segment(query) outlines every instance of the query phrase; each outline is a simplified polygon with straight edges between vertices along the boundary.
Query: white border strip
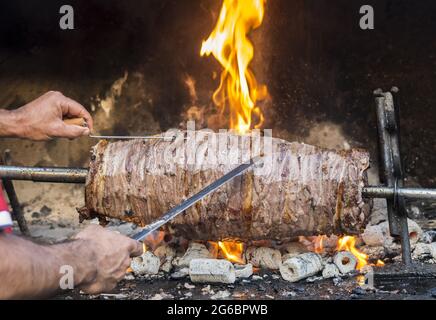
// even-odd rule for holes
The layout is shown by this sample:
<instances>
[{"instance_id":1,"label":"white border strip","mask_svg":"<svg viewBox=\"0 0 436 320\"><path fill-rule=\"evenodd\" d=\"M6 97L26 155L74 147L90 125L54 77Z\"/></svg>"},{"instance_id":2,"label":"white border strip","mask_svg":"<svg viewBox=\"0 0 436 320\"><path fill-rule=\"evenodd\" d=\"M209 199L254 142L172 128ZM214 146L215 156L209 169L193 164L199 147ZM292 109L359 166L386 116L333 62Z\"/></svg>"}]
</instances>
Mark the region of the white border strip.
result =
<instances>
[{"instance_id":1,"label":"white border strip","mask_svg":"<svg viewBox=\"0 0 436 320\"><path fill-rule=\"evenodd\" d=\"M0 228L4 228L13 226L13 222L10 213L7 211L0 211Z\"/></svg>"}]
</instances>

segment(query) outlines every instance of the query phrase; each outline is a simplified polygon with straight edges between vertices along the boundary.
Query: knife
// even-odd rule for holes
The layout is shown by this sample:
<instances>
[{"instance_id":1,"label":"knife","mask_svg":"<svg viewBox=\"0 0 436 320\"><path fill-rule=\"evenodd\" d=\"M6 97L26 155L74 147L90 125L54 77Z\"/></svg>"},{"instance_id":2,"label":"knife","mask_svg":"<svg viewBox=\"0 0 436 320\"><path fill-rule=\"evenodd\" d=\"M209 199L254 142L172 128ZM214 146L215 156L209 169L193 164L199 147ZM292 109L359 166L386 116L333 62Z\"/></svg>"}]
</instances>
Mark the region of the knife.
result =
<instances>
[{"instance_id":1,"label":"knife","mask_svg":"<svg viewBox=\"0 0 436 320\"><path fill-rule=\"evenodd\" d=\"M207 196L212 193L226 183L245 172L257 162L261 157L255 157L248 162L241 165L231 171L209 185L196 194L170 210L155 221L148 225L141 231L132 237L134 240L141 241L145 239L149 235L179 215L199 201Z\"/></svg>"}]
</instances>

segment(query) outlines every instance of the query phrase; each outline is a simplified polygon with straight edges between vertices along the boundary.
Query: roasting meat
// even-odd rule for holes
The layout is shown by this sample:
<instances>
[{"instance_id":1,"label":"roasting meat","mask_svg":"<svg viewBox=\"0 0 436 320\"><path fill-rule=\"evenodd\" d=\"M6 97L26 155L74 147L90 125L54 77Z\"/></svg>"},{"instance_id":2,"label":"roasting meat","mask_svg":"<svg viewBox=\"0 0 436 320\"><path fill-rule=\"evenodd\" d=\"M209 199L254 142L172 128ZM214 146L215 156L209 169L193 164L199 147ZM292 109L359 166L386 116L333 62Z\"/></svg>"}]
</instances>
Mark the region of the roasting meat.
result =
<instances>
[{"instance_id":1,"label":"roasting meat","mask_svg":"<svg viewBox=\"0 0 436 320\"><path fill-rule=\"evenodd\" d=\"M197 139L187 139L185 131L172 141L156 140L137 140L109 143L103 140L94 147L86 189L86 205L81 211L81 218L115 218L143 225L150 223L170 209L239 165L243 161L260 154L265 156L259 165L225 185L178 217L166 226L168 232L191 239L204 240L214 240L237 238L242 240L279 239L283 240L302 235L337 234L355 234L361 232L368 220L370 205L362 196L362 189L366 183L366 170L369 166L369 154L363 150L337 151L328 150L308 145L271 138L268 150L265 143L260 146L248 138L225 133L197 133ZM221 141L217 147L216 139ZM235 145L235 139L241 140Z\"/></svg>"}]
</instances>

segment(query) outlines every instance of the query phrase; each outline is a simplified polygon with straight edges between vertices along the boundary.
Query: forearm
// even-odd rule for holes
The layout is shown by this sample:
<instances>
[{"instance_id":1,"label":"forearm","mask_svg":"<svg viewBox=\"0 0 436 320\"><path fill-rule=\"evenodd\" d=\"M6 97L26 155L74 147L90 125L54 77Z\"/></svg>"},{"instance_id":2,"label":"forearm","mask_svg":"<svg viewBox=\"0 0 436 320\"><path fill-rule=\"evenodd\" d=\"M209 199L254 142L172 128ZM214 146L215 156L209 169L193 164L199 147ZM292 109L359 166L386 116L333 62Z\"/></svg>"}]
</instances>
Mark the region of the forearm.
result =
<instances>
[{"instance_id":1,"label":"forearm","mask_svg":"<svg viewBox=\"0 0 436 320\"><path fill-rule=\"evenodd\" d=\"M47 297L56 293L60 288L60 280L62 276L60 272L62 266L67 265L73 268L74 287L80 286L83 283L92 280L94 269L88 265L92 259L92 253L86 249L86 245L80 241L75 241L59 245L47 246L38 245L26 240L14 236L2 234L0 237L0 299L13 299L43 297Z\"/></svg>"},{"instance_id":2,"label":"forearm","mask_svg":"<svg viewBox=\"0 0 436 320\"><path fill-rule=\"evenodd\" d=\"M18 113L16 111L12 111L4 110L0 109L0 137L16 137L20 136L20 122Z\"/></svg>"}]
</instances>

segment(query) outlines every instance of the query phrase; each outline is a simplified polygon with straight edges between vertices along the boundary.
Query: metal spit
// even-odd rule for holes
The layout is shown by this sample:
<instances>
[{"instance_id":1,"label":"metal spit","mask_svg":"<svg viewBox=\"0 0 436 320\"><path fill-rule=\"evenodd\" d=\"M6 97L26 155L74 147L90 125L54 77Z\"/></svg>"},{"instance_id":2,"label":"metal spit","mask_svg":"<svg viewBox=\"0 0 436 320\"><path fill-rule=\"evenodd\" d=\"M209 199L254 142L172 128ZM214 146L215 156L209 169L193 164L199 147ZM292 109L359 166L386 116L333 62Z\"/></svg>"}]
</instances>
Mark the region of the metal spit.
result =
<instances>
[{"instance_id":1,"label":"metal spit","mask_svg":"<svg viewBox=\"0 0 436 320\"><path fill-rule=\"evenodd\" d=\"M391 235L401 240L403 263L408 266L412 264L410 244L407 222L406 199L421 200L436 200L436 189L410 188L404 187L404 177L400 154L398 92L398 88L394 88L389 92L383 92L380 88L374 92L376 104L380 154L381 160L381 172L380 176L383 186L367 186L362 189L363 196L369 198L383 198L387 200L388 217ZM0 165L0 177L3 181L24 180L37 182L68 183L85 184L88 173L88 169L83 168L31 167Z\"/></svg>"},{"instance_id":2,"label":"metal spit","mask_svg":"<svg viewBox=\"0 0 436 320\"><path fill-rule=\"evenodd\" d=\"M86 179L88 174L88 169L84 168L71 168L49 167L37 167L15 166L8 166L0 165L0 178L5 179L27 181L53 183L61 183L82 184L86 183ZM414 188L398 188L382 186L368 186L363 188L362 193L364 197L371 198L376 198L393 199L396 197L402 197L407 199L420 200L436 200L436 189Z\"/></svg>"}]
</instances>

